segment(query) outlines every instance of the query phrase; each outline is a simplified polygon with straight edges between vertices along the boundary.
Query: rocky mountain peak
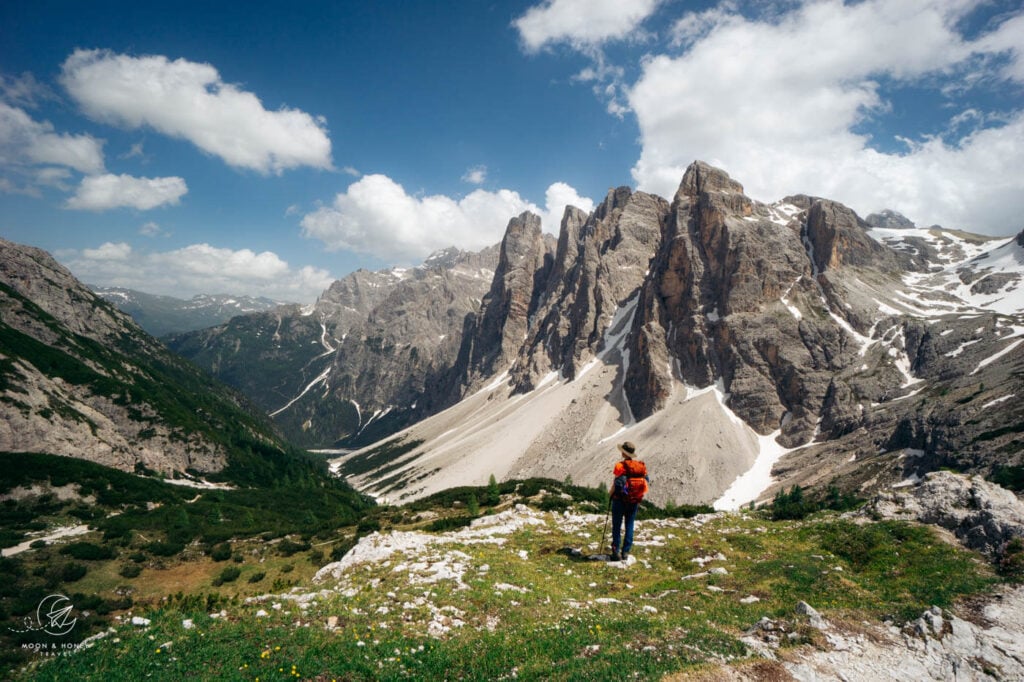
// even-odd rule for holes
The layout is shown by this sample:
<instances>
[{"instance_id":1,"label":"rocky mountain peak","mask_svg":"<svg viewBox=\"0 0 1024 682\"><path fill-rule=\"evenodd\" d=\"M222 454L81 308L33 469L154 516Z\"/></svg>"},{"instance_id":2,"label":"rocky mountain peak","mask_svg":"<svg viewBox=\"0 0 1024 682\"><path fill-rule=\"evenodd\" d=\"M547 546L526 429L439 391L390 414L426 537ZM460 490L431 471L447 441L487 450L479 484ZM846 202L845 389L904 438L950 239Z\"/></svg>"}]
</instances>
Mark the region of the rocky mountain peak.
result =
<instances>
[{"instance_id":1,"label":"rocky mountain peak","mask_svg":"<svg viewBox=\"0 0 1024 682\"><path fill-rule=\"evenodd\" d=\"M686 170L676 195L677 200L682 194L693 199L702 194L717 193L743 194L744 190L742 185L730 177L728 173L721 169L712 166L702 161L694 161Z\"/></svg>"},{"instance_id":2,"label":"rocky mountain peak","mask_svg":"<svg viewBox=\"0 0 1024 682\"><path fill-rule=\"evenodd\" d=\"M625 186L609 189L605 199L594 211L595 218L599 221L604 221L616 210L620 210L626 205L633 193L629 187Z\"/></svg>"},{"instance_id":3,"label":"rocky mountain peak","mask_svg":"<svg viewBox=\"0 0 1024 682\"><path fill-rule=\"evenodd\" d=\"M865 218L865 223L872 227L881 228L896 229L913 228L917 225L898 212L890 209L886 209L876 213L872 213Z\"/></svg>"},{"instance_id":4,"label":"rocky mountain peak","mask_svg":"<svg viewBox=\"0 0 1024 682\"><path fill-rule=\"evenodd\" d=\"M553 259L552 252L554 248L542 233L540 217L530 212L525 212L510 220L499 250L498 263L490 289L481 304L480 312L468 319L456 372L461 375L460 384L471 385L475 377L485 377L500 371L511 363L527 333L528 321L536 301L535 290L540 282L546 281Z\"/></svg>"}]
</instances>

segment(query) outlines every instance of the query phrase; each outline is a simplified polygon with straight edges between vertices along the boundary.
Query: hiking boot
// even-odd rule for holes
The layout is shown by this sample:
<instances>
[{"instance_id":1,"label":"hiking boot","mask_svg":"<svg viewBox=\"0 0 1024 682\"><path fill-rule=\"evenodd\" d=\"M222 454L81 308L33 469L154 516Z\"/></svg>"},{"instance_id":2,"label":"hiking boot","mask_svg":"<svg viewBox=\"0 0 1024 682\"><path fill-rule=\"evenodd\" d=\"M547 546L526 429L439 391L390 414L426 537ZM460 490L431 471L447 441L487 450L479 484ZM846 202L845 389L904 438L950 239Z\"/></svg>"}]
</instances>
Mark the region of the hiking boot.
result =
<instances>
[{"instance_id":1,"label":"hiking boot","mask_svg":"<svg viewBox=\"0 0 1024 682\"><path fill-rule=\"evenodd\" d=\"M627 561L628 557L628 553L626 552L622 552L621 555L620 560L624 562Z\"/></svg>"},{"instance_id":2,"label":"hiking boot","mask_svg":"<svg viewBox=\"0 0 1024 682\"><path fill-rule=\"evenodd\" d=\"M617 550L613 550L610 556L610 560L613 561L620 561L622 558Z\"/></svg>"}]
</instances>

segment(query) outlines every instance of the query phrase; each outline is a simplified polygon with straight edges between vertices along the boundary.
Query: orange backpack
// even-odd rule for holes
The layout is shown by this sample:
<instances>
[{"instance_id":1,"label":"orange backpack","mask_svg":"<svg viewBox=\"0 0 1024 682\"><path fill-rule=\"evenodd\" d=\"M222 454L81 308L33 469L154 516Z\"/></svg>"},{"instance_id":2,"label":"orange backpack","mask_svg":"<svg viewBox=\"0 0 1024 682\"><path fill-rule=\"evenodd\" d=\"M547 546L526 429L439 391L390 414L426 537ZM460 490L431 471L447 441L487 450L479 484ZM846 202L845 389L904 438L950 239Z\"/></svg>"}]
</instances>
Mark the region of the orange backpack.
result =
<instances>
[{"instance_id":1,"label":"orange backpack","mask_svg":"<svg viewBox=\"0 0 1024 682\"><path fill-rule=\"evenodd\" d=\"M623 475L616 478L615 487L618 497L632 504L639 504L648 490L647 480L647 471L645 463L639 460L623 460L621 463L625 471Z\"/></svg>"}]
</instances>

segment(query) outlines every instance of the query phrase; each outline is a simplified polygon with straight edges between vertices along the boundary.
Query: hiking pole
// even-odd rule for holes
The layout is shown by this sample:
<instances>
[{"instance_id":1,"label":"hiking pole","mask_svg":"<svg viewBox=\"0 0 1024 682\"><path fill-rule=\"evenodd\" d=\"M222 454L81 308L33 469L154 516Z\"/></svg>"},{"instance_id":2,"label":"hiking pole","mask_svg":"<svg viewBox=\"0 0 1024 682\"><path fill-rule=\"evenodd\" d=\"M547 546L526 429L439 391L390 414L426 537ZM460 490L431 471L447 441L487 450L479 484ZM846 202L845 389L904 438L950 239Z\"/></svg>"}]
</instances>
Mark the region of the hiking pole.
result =
<instances>
[{"instance_id":1,"label":"hiking pole","mask_svg":"<svg viewBox=\"0 0 1024 682\"><path fill-rule=\"evenodd\" d=\"M609 497L608 505L608 509L606 515L604 526L602 530L601 538L601 542L599 546L599 551L603 552L604 544L605 537L611 513L611 503L612 505L611 497Z\"/></svg>"}]
</instances>

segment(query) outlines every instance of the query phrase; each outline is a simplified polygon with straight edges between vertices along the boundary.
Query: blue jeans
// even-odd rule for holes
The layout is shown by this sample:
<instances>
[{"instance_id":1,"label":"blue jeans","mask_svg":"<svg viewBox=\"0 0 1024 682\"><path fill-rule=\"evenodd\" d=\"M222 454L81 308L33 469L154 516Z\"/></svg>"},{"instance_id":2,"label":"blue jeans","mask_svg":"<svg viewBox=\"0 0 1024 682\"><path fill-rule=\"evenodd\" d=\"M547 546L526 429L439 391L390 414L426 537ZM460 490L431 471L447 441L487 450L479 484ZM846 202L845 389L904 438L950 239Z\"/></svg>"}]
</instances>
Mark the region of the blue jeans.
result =
<instances>
[{"instance_id":1,"label":"blue jeans","mask_svg":"<svg viewBox=\"0 0 1024 682\"><path fill-rule=\"evenodd\" d=\"M634 524L639 504L634 504L618 499L613 499L611 507L612 521L612 552L618 552L621 545L623 555L631 550L633 544ZM621 529L625 520L625 534L620 546Z\"/></svg>"}]
</instances>

